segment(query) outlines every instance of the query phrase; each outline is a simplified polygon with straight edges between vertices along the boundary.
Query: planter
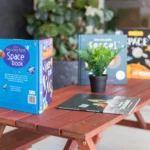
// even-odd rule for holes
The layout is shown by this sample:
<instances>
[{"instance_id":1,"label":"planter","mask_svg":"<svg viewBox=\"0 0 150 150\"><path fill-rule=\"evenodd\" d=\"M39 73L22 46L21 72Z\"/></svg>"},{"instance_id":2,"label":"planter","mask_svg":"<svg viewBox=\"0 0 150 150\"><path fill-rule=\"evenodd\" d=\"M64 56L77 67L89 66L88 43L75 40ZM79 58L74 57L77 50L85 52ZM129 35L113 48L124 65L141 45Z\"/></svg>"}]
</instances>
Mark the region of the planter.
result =
<instances>
[{"instance_id":1,"label":"planter","mask_svg":"<svg viewBox=\"0 0 150 150\"><path fill-rule=\"evenodd\" d=\"M104 75L100 77L97 77L92 74L90 74L89 76L91 88L92 93L93 92L105 92L106 87L107 75Z\"/></svg>"},{"instance_id":2,"label":"planter","mask_svg":"<svg viewBox=\"0 0 150 150\"><path fill-rule=\"evenodd\" d=\"M78 72L78 62L76 61L54 61L53 70L53 83L54 89L57 89L65 87L70 85L77 84Z\"/></svg>"}]
</instances>

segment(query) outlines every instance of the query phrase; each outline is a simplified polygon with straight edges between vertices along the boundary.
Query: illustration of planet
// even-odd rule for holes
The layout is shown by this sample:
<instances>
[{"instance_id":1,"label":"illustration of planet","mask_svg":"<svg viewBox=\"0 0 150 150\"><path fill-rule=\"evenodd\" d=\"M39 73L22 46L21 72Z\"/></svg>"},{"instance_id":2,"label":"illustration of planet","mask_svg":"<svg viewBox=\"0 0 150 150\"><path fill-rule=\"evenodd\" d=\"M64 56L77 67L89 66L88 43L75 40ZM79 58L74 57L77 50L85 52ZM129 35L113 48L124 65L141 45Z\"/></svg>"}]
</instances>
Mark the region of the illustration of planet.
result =
<instances>
[{"instance_id":1,"label":"illustration of planet","mask_svg":"<svg viewBox=\"0 0 150 150\"><path fill-rule=\"evenodd\" d=\"M146 51L150 52L150 45L148 45L146 49Z\"/></svg>"},{"instance_id":2,"label":"illustration of planet","mask_svg":"<svg viewBox=\"0 0 150 150\"><path fill-rule=\"evenodd\" d=\"M142 48L138 47L137 47L133 49L132 54L134 58L141 58L142 57L147 58L148 56L148 55L144 53Z\"/></svg>"},{"instance_id":3,"label":"illustration of planet","mask_svg":"<svg viewBox=\"0 0 150 150\"><path fill-rule=\"evenodd\" d=\"M1 49L0 52L0 58L4 58L5 56L5 51L4 53Z\"/></svg>"},{"instance_id":4,"label":"illustration of planet","mask_svg":"<svg viewBox=\"0 0 150 150\"><path fill-rule=\"evenodd\" d=\"M119 67L119 65L121 61L121 59L119 55L117 56L110 62L109 67L112 68L116 68L118 65Z\"/></svg>"},{"instance_id":5,"label":"illustration of planet","mask_svg":"<svg viewBox=\"0 0 150 150\"><path fill-rule=\"evenodd\" d=\"M138 47L134 48L134 50L132 52L133 57L137 58L141 58L143 54L143 50L139 47Z\"/></svg>"}]
</instances>

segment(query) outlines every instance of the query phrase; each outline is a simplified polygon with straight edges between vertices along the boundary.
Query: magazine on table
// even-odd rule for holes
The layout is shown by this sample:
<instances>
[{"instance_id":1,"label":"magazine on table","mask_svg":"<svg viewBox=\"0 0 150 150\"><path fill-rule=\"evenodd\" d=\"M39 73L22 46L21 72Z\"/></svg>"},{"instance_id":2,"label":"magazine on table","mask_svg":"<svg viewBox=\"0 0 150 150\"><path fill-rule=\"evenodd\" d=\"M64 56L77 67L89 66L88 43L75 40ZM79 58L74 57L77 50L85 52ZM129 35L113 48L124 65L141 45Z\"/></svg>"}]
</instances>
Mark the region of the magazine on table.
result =
<instances>
[{"instance_id":1,"label":"magazine on table","mask_svg":"<svg viewBox=\"0 0 150 150\"><path fill-rule=\"evenodd\" d=\"M66 109L75 110L84 111L99 112L104 113L119 114L123 114L127 115L131 114L131 113L140 100L140 98L133 97L115 96L96 95L93 94L78 94L74 96L67 101L57 107L57 108L62 109Z\"/></svg>"}]
</instances>

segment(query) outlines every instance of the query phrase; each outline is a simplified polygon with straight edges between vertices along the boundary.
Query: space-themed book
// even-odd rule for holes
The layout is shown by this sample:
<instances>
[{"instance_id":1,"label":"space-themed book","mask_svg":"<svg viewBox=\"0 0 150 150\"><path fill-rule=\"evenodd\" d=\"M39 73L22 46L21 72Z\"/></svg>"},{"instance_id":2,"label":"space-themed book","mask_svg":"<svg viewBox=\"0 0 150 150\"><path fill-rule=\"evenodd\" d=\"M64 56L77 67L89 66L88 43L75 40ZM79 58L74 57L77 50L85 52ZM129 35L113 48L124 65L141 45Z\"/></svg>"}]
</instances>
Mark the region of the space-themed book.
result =
<instances>
[{"instance_id":1,"label":"space-themed book","mask_svg":"<svg viewBox=\"0 0 150 150\"><path fill-rule=\"evenodd\" d=\"M106 73L108 75L107 84L126 84L127 82L127 75L126 71L127 61L126 62L127 56L126 50L127 46L127 36L125 35L107 35L89 34L85 34L83 35L79 35L78 49L80 50L84 50L87 46L96 48L101 45L103 44L103 46L112 48L112 50L122 48L121 52L117 55L109 65L104 73L104 74ZM78 81L79 85L88 85L90 84L89 79L89 72L83 69L84 68L88 67L85 61L79 58L79 60Z\"/></svg>"},{"instance_id":2,"label":"space-themed book","mask_svg":"<svg viewBox=\"0 0 150 150\"><path fill-rule=\"evenodd\" d=\"M62 109L67 109L74 110L85 111L98 112L105 113L118 114L122 114L127 115L131 114L133 110L140 100L140 98L132 97L114 96L99 95L89 94L77 94L62 104L57 107L57 108Z\"/></svg>"},{"instance_id":3,"label":"space-themed book","mask_svg":"<svg viewBox=\"0 0 150 150\"><path fill-rule=\"evenodd\" d=\"M127 70L128 78L146 79L150 79L150 29L143 29L134 28L130 29L122 29L123 33L128 35L128 54L127 61L128 65L127 66Z\"/></svg>"},{"instance_id":4,"label":"space-themed book","mask_svg":"<svg viewBox=\"0 0 150 150\"><path fill-rule=\"evenodd\" d=\"M51 37L47 39L40 40L36 40L6 39L1 39L0 42L0 99L0 107L14 110L26 112L36 114L42 114L44 110L48 107L48 104L52 101L53 83L53 74L52 70L53 66L53 41Z\"/></svg>"}]
</instances>

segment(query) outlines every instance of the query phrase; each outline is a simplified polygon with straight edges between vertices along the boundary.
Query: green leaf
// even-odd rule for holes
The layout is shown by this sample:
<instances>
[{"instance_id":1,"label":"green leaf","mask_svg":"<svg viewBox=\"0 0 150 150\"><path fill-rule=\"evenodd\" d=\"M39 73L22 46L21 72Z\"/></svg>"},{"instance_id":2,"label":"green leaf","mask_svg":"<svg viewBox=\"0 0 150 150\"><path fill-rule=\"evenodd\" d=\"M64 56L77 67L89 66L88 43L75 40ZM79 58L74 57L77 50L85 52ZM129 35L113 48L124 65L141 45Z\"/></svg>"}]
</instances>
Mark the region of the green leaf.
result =
<instances>
[{"instance_id":1,"label":"green leaf","mask_svg":"<svg viewBox=\"0 0 150 150\"><path fill-rule=\"evenodd\" d=\"M44 11L40 11L40 10L35 13L35 18L39 20L46 21L48 18L48 13Z\"/></svg>"},{"instance_id":2,"label":"green leaf","mask_svg":"<svg viewBox=\"0 0 150 150\"><path fill-rule=\"evenodd\" d=\"M70 44L75 44L73 45L77 44L77 42L76 38L72 37L69 37L68 40Z\"/></svg>"},{"instance_id":3,"label":"green leaf","mask_svg":"<svg viewBox=\"0 0 150 150\"><path fill-rule=\"evenodd\" d=\"M111 21L114 16L114 12L111 10L104 10L104 19L106 22Z\"/></svg>"},{"instance_id":4,"label":"green leaf","mask_svg":"<svg viewBox=\"0 0 150 150\"><path fill-rule=\"evenodd\" d=\"M63 56L67 54L67 52L68 52L66 47L62 42L59 47L59 51L60 55L64 55Z\"/></svg>"},{"instance_id":5,"label":"green leaf","mask_svg":"<svg viewBox=\"0 0 150 150\"><path fill-rule=\"evenodd\" d=\"M44 24L43 25L39 27L39 33L44 36L47 37L56 37L58 34L57 26L55 24L49 23L51 24L46 23Z\"/></svg>"},{"instance_id":6,"label":"green leaf","mask_svg":"<svg viewBox=\"0 0 150 150\"><path fill-rule=\"evenodd\" d=\"M61 16L53 14L52 13L50 20L55 23L58 24L63 24L65 20L64 15L59 15Z\"/></svg>"},{"instance_id":7,"label":"green leaf","mask_svg":"<svg viewBox=\"0 0 150 150\"><path fill-rule=\"evenodd\" d=\"M66 10L66 8L61 5L58 5L57 3L56 7L51 11L54 13L58 15L64 15Z\"/></svg>"},{"instance_id":8,"label":"green leaf","mask_svg":"<svg viewBox=\"0 0 150 150\"><path fill-rule=\"evenodd\" d=\"M87 0L75 0L75 6L78 8L85 8L85 7L87 4Z\"/></svg>"},{"instance_id":9,"label":"green leaf","mask_svg":"<svg viewBox=\"0 0 150 150\"><path fill-rule=\"evenodd\" d=\"M34 29L36 27L28 25L26 28L27 31L29 35L33 35Z\"/></svg>"},{"instance_id":10,"label":"green leaf","mask_svg":"<svg viewBox=\"0 0 150 150\"><path fill-rule=\"evenodd\" d=\"M88 5L89 5L93 7L98 8L99 6L99 0L88 0Z\"/></svg>"},{"instance_id":11,"label":"green leaf","mask_svg":"<svg viewBox=\"0 0 150 150\"><path fill-rule=\"evenodd\" d=\"M49 11L55 8L56 4L56 1L54 0L38 0L38 1L37 5L38 9L46 11Z\"/></svg>"},{"instance_id":12,"label":"green leaf","mask_svg":"<svg viewBox=\"0 0 150 150\"><path fill-rule=\"evenodd\" d=\"M61 35L68 36L72 35L75 31L75 26L71 23L65 23L67 24L63 24L59 25L58 30L59 34Z\"/></svg>"},{"instance_id":13,"label":"green leaf","mask_svg":"<svg viewBox=\"0 0 150 150\"><path fill-rule=\"evenodd\" d=\"M96 16L89 16L85 17L87 18L87 23L88 25L92 25L92 26L96 27L100 26L101 22L100 24L100 20L99 16L95 15Z\"/></svg>"},{"instance_id":14,"label":"green leaf","mask_svg":"<svg viewBox=\"0 0 150 150\"><path fill-rule=\"evenodd\" d=\"M66 21L71 21L72 19L72 14L70 10L67 10L65 14L65 17Z\"/></svg>"},{"instance_id":15,"label":"green leaf","mask_svg":"<svg viewBox=\"0 0 150 150\"><path fill-rule=\"evenodd\" d=\"M34 15L26 15L26 20L29 25L32 25L34 23L35 19Z\"/></svg>"},{"instance_id":16,"label":"green leaf","mask_svg":"<svg viewBox=\"0 0 150 150\"><path fill-rule=\"evenodd\" d=\"M109 64L114 58L122 49L123 48L115 50L111 48L107 48L102 45L97 48L93 48L93 47L91 48L87 47L86 49L81 51L77 51L79 55L79 57L85 61L86 63L87 61L88 67L85 69L91 72L96 76L101 76Z\"/></svg>"}]
</instances>

